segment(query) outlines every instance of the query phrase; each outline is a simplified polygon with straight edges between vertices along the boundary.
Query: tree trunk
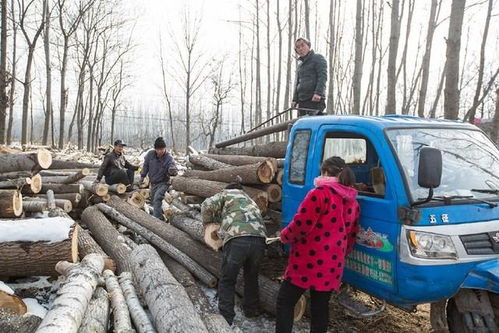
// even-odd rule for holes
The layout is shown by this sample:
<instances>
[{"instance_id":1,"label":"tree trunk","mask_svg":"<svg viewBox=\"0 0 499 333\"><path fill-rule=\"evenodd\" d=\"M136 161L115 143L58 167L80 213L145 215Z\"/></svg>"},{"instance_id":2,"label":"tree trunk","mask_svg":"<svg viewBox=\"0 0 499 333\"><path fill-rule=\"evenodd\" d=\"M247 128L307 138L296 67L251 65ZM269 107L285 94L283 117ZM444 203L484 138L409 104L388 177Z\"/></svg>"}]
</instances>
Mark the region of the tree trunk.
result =
<instances>
[{"instance_id":1,"label":"tree trunk","mask_svg":"<svg viewBox=\"0 0 499 333\"><path fill-rule=\"evenodd\" d=\"M146 199L140 192L132 192L132 193L128 199L127 198L127 203L134 206L135 207L141 209L144 207Z\"/></svg>"},{"instance_id":2,"label":"tree trunk","mask_svg":"<svg viewBox=\"0 0 499 333\"><path fill-rule=\"evenodd\" d=\"M105 196L108 192L108 185L106 184L99 183L95 183L91 181L81 181L80 183L83 185L84 189L97 195L101 197Z\"/></svg>"},{"instance_id":3,"label":"tree trunk","mask_svg":"<svg viewBox=\"0 0 499 333\"><path fill-rule=\"evenodd\" d=\"M240 143L261 137L267 135L288 130L292 124L297 120L295 119L286 122L270 126L255 130L232 139L217 143L215 146L217 148L222 148L239 143Z\"/></svg>"},{"instance_id":4,"label":"tree trunk","mask_svg":"<svg viewBox=\"0 0 499 333\"><path fill-rule=\"evenodd\" d=\"M131 271L131 268L129 260L130 256L130 249L120 240L122 237L105 216L99 211L97 207L92 206L85 209L82 214L81 221L88 226L94 238L106 253L114 260L117 265L117 271L120 273L126 271Z\"/></svg>"},{"instance_id":5,"label":"tree trunk","mask_svg":"<svg viewBox=\"0 0 499 333\"><path fill-rule=\"evenodd\" d=\"M94 254L90 254L79 264L73 266L69 270L66 281L58 292L58 295L51 308L47 313L37 331L39 333L77 332L82 322L86 310L98 283L98 279L104 267L104 263L101 256Z\"/></svg>"},{"instance_id":6,"label":"tree trunk","mask_svg":"<svg viewBox=\"0 0 499 333\"><path fill-rule=\"evenodd\" d=\"M126 301L119 283L117 278L112 271L106 269L103 273L103 277L105 278L106 288L108 292L110 297L111 305L113 316L113 328L115 332L130 333L134 333L135 331L132 326L130 315Z\"/></svg>"},{"instance_id":7,"label":"tree trunk","mask_svg":"<svg viewBox=\"0 0 499 333\"><path fill-rule=\"evenodd\" d=\"M283 29L281 25L280 16L280 1L276 1L276 18L278 33L278 54L277 58L278 63L278 67L276 83L276 89L275 108L275 112L276 116L281 110L280 109L281 80L282 74L282 47L283 39L282 35Z\"/></svg>"},{"instance_id":8,"label":"tree trunk","mask_svg":"<svg viewBox=\"0 0 499 333\"><path fill-rule=\"evenodd\" d=\"M184 215L181 213L179 213L172 215L168 222L175 227L185 232L194 239L203 243L204 243L204 239L203 226L202 220L195 219Z\"/></svg>"},{"instance_id":9,"label":"tree trunk","mask_svg":"<svg viewBox=\"0 0 499 333\"><path fill-rule=\"evenodd\" d=\"M55 159L57 160L53 160L51 165L50 165L49 169L82 169L86 168L93 169L100 167L93 164L88 163L84 163L75 161L71 161L59 160Z\"/></svg>"},{"instance_id":10,"label":"tree trunk","mask_svg":"<svg viewBox=\"0 0 499 333\"><path fill-rule=\"evenodd\" d=\"M126 302L136 328L139 333L155 333L156 331L140 302L136 292L135 287L133 283L133 277L131 272L123 272L119 277L120 286L123 291L123 295L125 296Z\"/></svg>"},{"instance_id":11,"label":"tree trunk","mask_svg":"<svg viewBox=\"0 0 499 333\"><path fill-rule=\"evenodd\" d=\"M363 4L363 0L357 0L356 11L355 41L354 71L353 82L353 108L352 113L356 115L360 115L361 86L362 82L363 51L363 25L364 17L363 10L364 12Z\"/></svg>"},{"instance_id":12,"label":"tree trunk","mask_svg":"<svg viewBox=\"0 0 499 333\"><path fill-rule=\"evenodd\" d=\"M217 281L215 277L190 258L187 254L181 251L151 231L130 219L111 207L104 204L98 204L97 207L104 213L115 221L133 230L173 258L183 265L193 274L207 285L211 287L215 286Z\"/></svg>"},{"instance_id":13,"label":"tree trunk","mask_svg":"<svg viewBox=\"0 0 499 333\"><path fill-rule=\"evenodd\" d=\"M400 33L399 5L399 0L393 0L391 6L391 28L389 48L389 55L387 73L387 102L385 112L387 114L396 114L396 64L398 49Z\"/></svg>"},{"instance_id":14,"label":"tree trunk","mask_svg":"<svg viewBox=\"0 0 499 333\"><path fill-rule=\"evenodd\" d=\"M78 333L108 333L108 324L110 312L109 297L108 293L105 289L101 287L97 287L89 303L82 321L81 325L78 330Z\"/></svg>"},{"instance_id":15,"label":"tree trunk","mask_svg":"<svg viewBox=\"0 0 499 333\"><path fill-rule=\"evenodd\" d=\"M55 199L58 200L69 200L71 203L73 207L77 207L82 197L80 193L55 193ZM36 194L38 195L32 196L33 200L35 198L40 199L44 199L46 198L46 194Z\"/></svg>"},{"instance_id":16,"label":"tree trunk","mask_svg":"<svg viewBox=\"0 0 499 333\"><path fill-rule=\"evenodd\" d=\"M0 155L0 173L3 173L15 171L30 171L35 173L41 169L45 169L49 168L52 162L52 157L49 151L41 149L35 152L20 153L8 154L4 154Z\"/></svg>"},{"instance_id":17,"label":"tree trunk","mask_svg":"<svg viewBox=\"0 0 499 333\"><path fill-rule=\"evenodd\" d=\"M452 0L448 37L447 40L445 81L444 96L444 115L445 119L458 119L459 115L459 72L460 68L459 64L461 40L462 26L466 0Z\"/></svg>"},{"instance_id":18,"label":"tree trunk","mask_svg":"<svg viewBox=\"0 0 499 333\"><path fill-rule=\"evenodd\" d=\"M37 198L25 197L23 200L23 212L40 212L48 210L48 204L46 200ZM56 206L60 208L67 213L71 212L73 207L71 201L62 199L56 199L55 202Z\"/></svg>"},{"instance_id":19,"label":"tree trunk","mask_svg":"<svg viewBox=\"0 0 499 333\"><path fill-rule=\"evenodd\" d=\"M59 105L60 109L59 116L59 133L58 148L62 150L64 145L65 123L65 119L67 104L66 77L68 57L69 41L69 36L64 34L63 38L63 42L62 63L60 71L60 101Z\"/></svg>"},{"instance_id":20,"label":"tree trunk","mask_svg":"<svg viewBox=\"0 0 499 333\"><path fill-rule=\"evenodd\" d=\"M222 191L226 187L227 183L198 179L191 179L184 177L172 177L172 186L176 191L188 193L207 198L212 196ZM243 189L257 204L262 211L266 210L268 203L267 193L250 187L244 186Z\"/></svg>"},{"instance_id":21,"label":"tree trunk","mask_svg":"<svg viewBox=\"0 0 499 333\"><path fill-rule=\"evenodd\" d=\"M53 122L51 125L51 120L53 119L52 112L53 112L52 105L52 81L50 49L50 28L51 12L49 9L49 2L44 0L45 12L45 19L44 37L43 41L44 43L45 59L46 81L45 99L46 99L44 128L43 129L42 144L47 145L48 141L49 129L53 134Z\"/></svg>"},{"instance_id":22,"label":"tree trunk","mask_svg":"<svg viewBox=\"0 0 499 333\"><path fill-rule=\"evenodd\" d=\"M187 216L194 219L201 221L202 221L202 217L201 213L197 210L183 203L179 200L179 199L175 198L171 201L171 205L175 207L181 211Z\"/></svg>"},{"instance_id":23,"label":"tree trunk","mask_svg":"<svg viewBox=\"0 0 499 333\"><path fill-rule=\"evenodd\" d=\"M493 120L493 130L491 138L493 142L497 145L499 144L499 89L496 89L496 97L495 112Z\"/></svg>"},{"instance_id":24,"label":"tree trunk","mask_svg":"<svg viewBox=\"0 0 499 333\"><path fill-rule=\"evenodd\" d=\"M277 170L279 162L275 158L269 157L260 157L244 155L228 155L208 154L204 154L199 156L201 156L215 160L223 163L228 166L240 166L250 164L260 163L268 161L272 164L274 170ZM216 168L215 170L220 168Z\"/></svg>"},{"instance_id":25,"label":"tree trunk","mask_svg":"<svg viewBox=\"0 0 499 333\"><path fill-rule=\"evenodd\" d=\"M244 184L266 184L271 182L274 177L275 171L270 162L264 161L266 162L239 166L235 166L218 170L206 171L188 170L184 172L184 177L198 178L208 180L219 181L228 183L237 182Z\"/></svg>"},{"instance_id":26,"label":"tree trunk","mask_svg":"<svg viewBox=\"0 0 499 333\"><path fill-rule=\"evenodd\" d=\"M210 333L228 333L232 331L226 320L211 306L207 297L201 288L197 284L192 275L181 265L163 253L159 252L160 257L167 268L178 282L183 286L191 301L203 320L206 327Z\"/></svg>"},{"instance_id":27,"label":"tree trunk","mask_svg":"<svg viewBox=\"0 0 499 333\"><path fill-rule=\"evenodd\" d=\"M266 192L268 195L269 204L270 203L280 202L282 198L282 191L281 186L280 186L276 184L267 184L263 185L259 185L255 186L257 188L261 190Z\"/></svg>"},{"instance_id":28,"label":"tree trunk","mask_svg":"<svg viewBox=\"0 0 499 333\"><path fill-rule=\"evenodd\" d=\"M30 178L30 177L14 179L2 181L0 181L0 189L15 189L20 190L24 187L26 186L30 188L30 190L34 193L39 193L41 189L42 186L41 181L41 176L37 175L33 177L34 179Z\"/></svg>"},{"instance_id":29,"label":"tree trunk","mask_svg":"<svg viewBox=\"0 0 499 333\"><path fill-rule=\"evenodd\" d=\"M154 320L158 332L208 332L189 298L185 290L175 279L164 265L156 251L150 245L139 245L132 253L132 268L139 287L145 299Z\"/></svg>"},{"instance_id":30,"label":"tree trunk","mask_svg":"<svg viewBox=\"0 0 499 333\"><path fill-rule=\"evenodd\" d=\"M0 290L0 310L8 310L19 316L20 316L24 315L27 311L27 307L26 305L20 297L14 294L11 294L6 292L2 290Z\"/></svg>"},{"instance_id":31,"label":"tree trunk","mask_svg":"<svg viewBox=\"0 0 499 333\"><path fill-rule=\"evenodd\" d=\"M284 158L286 153L287 146L287 142L275 142L267 144L246 147L224 148L213 148L209 150L210 154L231 155L245 155L265 157Z\"/></svg>"},{"instance_id":32,"label":"tree trunk","mask_svg":"<svg viewBox=\"0 0 499 333\"><path fill-rule=\"evenodd\" d=\"M53 192L57 194L66 193L80 193L80 195L83 191L83 185L79 184L44 184L41 189L39 193L45 194L48 190L52 190ZM26 188L22 190L23 194L35 194L29 189Z\"/></svg>"},{"instance_id":33,"label":"tree trunk","mask_svg":"<svg viewBox=\"0 0 499 333\"><path fill-rule=\"evenodd\" d=\"M293 21L292 19L293 15L293 11L292 0L289 0L288 7L288 37L287 50L286 73L286 83L284 97L283 108L286 109L289 107L290 103L291 80L292 55L292 33Z\"/></svg>"},{"instance_id":34,"label":"tree trunk","mask_svg":"<svg viewBox=\"0 0 499 333\"><path fill-rule=\"evenodd\" d=\"M23 203L22 196L20 192L16 190L0 190L0 217L7 218L14 217L18 217L22 215L23 211Z\"/></svg>"},{"instance_id":35,"label":"tree trunk","mask_svg":"<svg viewBox=\"0 0 499 333\"><path fill-rule=\"evenodd\" d=\"M0 223L1 235L8 237L8 241L0 242L0 267L2 267L1 276L58 276L55 267L58 261L65 260L76 262L78 259L78 234L75 223L68 230L68 234L66 239L49 242L47 238L47 230L52 230L60 236L61 231L57 229L61 226L60 218L54 219L42 224L40 219L35 219L8 221L4 221ZM12 228L14 224L22 226L32 234L40 235L38 240L34 239L26 241L18 235L9 235L8 230Z\"/></svg>"},{"instance_id":36,"label":"tree trunk","mask_svg":"<svg viewBox=\"0 0 499 333\"><path fill-rule=\"evenodd\" d=\"M7 0L1 0L1 21L0 44L0 145L5 144L6 132L5 134L6 124L6 113L8 105L8 101L6 93L6 89L7 79L6 75L7 71L7 4ZM15 59L12 60L15 62Z\"/></svg>"},{"instance_id":37,"label":"tree trunk","mask_svg":"<svg viewBox=\"0 0 499 333\"><path fill-rule=\"evenodd\" d=\"M228 167L232 166L231 165L221 162L211 158L204 155L190 155L189 158L189 162L195 165L204 167L205 168L209 170L213 170L222 169Z\"/></svg>"},{"instance_id":38,"label":"tree trunk","mask_svg":"<svg viewBox=\"0 0 499 333\"><path fill-rule=\"evenodd\" d=\"M101 255L104 260L105 269L108 269L114 272L116 271L116 265L113 259L108 256L104 251L97 243L87 230L80 228L78 232L78 250L80 259L82 259L86 256L91 253L95 253Z\"/></svg>"}]
</instances>

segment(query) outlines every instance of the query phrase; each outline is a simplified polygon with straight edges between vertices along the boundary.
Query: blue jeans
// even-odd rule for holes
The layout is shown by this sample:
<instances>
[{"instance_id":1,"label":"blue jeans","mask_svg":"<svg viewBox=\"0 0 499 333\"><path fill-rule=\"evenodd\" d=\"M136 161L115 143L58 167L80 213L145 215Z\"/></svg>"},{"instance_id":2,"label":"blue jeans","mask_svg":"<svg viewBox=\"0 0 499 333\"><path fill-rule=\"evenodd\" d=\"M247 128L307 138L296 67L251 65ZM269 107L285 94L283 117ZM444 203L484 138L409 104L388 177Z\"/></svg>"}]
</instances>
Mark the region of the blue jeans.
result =
<instances>
[{"instance_id":1,"label":"blue jeans","mask_svg":"<svg viewBox=\"0 0 499 333\"><path fill-rule=\"evenodd\" d=\"M150 189L153 206L153 216L161 220L163 220L162 202L164 198L165 194L169 187L170 186L166 183L156 183L151 186L151 191Z\"/></svg>"}]
</instances>

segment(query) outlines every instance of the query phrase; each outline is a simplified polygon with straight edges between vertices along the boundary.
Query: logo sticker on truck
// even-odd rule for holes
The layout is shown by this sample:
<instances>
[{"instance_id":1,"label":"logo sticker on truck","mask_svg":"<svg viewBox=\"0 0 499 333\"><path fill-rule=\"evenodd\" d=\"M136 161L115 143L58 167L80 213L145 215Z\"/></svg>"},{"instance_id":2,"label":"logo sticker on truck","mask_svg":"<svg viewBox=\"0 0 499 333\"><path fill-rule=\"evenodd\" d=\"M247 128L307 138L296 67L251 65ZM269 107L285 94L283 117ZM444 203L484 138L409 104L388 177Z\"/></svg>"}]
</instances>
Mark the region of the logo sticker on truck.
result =
<instances>
[{"instance_id":1,"label":"logo sticker on truck","mask_svg":"<svg viewBox=\"0 0 499 333\"><path fill-rule=\"evenodd\" d=\"M393 285L393 276L392 263L387 260L374 255L368 254L360 250L354 249L350 255L346 259L346 268L351 270L368 278L377 282L388 285Z\"/></svg>"},{"instance_id":2,"label":"logo sticker on truck","mask_svg":"<svg viewBox=\"0 0 499 333\"><path fill-rule=\"evenodd\" d=\"M373 231L369 226L367 230L361 227L357 235L356 243L362 246L374 249L383 252L389 252L393 251L393 246L388 239L388 235Z\"/></svg>"}]
</instances>

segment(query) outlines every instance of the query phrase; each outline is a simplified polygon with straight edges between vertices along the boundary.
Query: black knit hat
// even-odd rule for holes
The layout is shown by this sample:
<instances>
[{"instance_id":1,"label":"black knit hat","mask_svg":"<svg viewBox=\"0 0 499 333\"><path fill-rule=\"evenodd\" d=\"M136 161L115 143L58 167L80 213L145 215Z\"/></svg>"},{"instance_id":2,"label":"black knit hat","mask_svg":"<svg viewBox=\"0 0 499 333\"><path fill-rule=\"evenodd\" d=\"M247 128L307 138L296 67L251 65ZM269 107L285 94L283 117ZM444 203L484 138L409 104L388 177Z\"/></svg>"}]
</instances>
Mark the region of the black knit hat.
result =
<instances>
[{"instance_id":1,"label":"black knit hat","mask_svg":"<svg viewBox=\"0 0 499 333\"><path fill-rule=\"evenodd\" d=\"M154 143L154 147L155 149L162 148L166 148L166 144L163 138L162 137L158 137L155 141Z\"/></svg>"}]
</instances>

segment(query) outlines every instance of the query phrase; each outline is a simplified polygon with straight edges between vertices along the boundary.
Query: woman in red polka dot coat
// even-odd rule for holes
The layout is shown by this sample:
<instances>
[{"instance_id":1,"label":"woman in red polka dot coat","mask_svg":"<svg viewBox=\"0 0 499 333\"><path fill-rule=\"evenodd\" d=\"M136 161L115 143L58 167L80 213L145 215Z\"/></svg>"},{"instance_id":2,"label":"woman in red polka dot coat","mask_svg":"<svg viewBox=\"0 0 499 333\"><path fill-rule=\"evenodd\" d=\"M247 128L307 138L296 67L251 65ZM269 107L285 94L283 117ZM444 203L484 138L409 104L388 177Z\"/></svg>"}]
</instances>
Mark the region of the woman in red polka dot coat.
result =
<instances>
[{"instance_id":1,"label":"woman in red polka dot coat","mask_svg":"<svg viewBox=\"0 0 499 333\"><path fill-rule=\"evenodd\" d=\"M285 272L285 279L280 289L277 301L276 333L292 332L294 306L300 297L306 290L310 290L311 298L311 333L327 332L329 309L328 305L332 291L338 291L340 287L343 273L345 258L355 243L359 217L359 205L356 199L357 191L352 187L355 182L355 176L350 168L346 167L344 160L339 157L331 157L323 162L321 166L321 176L315 179L314 183L315 187L305 197L291 223L280 233L280 241L291 244L288 265Z\"/></svg>"}]
</instances>

